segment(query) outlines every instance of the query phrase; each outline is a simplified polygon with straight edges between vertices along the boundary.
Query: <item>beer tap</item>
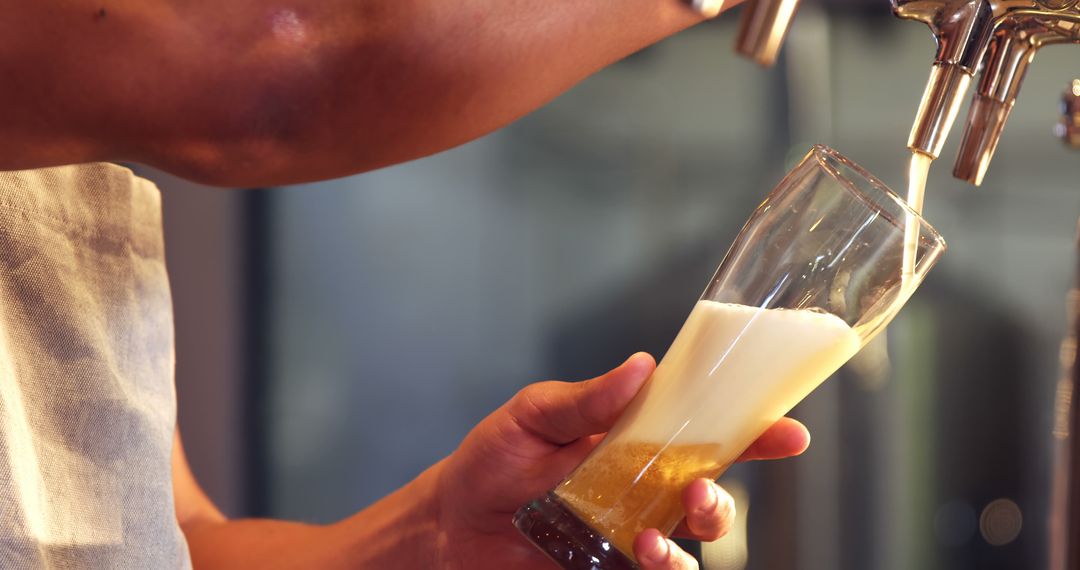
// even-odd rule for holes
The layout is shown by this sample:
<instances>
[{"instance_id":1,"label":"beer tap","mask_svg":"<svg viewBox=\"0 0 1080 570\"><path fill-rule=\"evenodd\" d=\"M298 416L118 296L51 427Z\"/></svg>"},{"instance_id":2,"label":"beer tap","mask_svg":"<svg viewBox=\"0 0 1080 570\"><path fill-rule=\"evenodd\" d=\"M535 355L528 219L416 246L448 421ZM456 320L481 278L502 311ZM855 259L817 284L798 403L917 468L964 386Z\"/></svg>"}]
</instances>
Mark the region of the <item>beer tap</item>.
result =
<instances>
[{"instance_id":1,"label":"beer tap","mask_svg":"<svg viewBox=\"0 0 1080 570\"><path fill-rule=\"evenodd\" d=\"M960 99L964 97L976 72L982 73L971 105L953 175L976 185L981 184L1020 89L1026 71L1040 47L1057 43L1080 43L1080 0L893 0L893 10L896 17L924 22L929 26L938 43L938 50L908 143L910 149L938 157L959 108Z\"/></svg>"},{"instance_id":2,"label":"beer tap","mask_svg":"<svg viewBox=\"0 0 1080 570\"><path fill-rule=\"evenodd\" d=\"M753 60L764 67L772 66L775 62L788 30L793 16L800 0L748 0L744 3L735 48L736 52ZM725 0L686 0L696 11L707 17L712 17L718 14Z\"/></svg>"},{"instance_id":3,"label":"beer tap","mask_svg":"<svg viewBox=\"0 0 1080 570\"><path fill-rule=\"evenodd\" d=\"M768 67L774 64L787 33L793 16L798 6L799 0L750 0L743 6L735 48L736 52L755 61L761 66Z\"/></svg>"},{"instance_id":4,"label":"beer tap","mask_svg":"<svg viewBox=\"0 0 1080 570\"><path fill-rule=\"evenodd\" d=\"M1080 0L891 0L894 14L900 18L923 22L930 27L937 43L937 51L908 142L909 148L937 159L976 73L982 72L968 115L958 155L953 171L955 177L981 185L1028 68L1040 48L1057 43L1080 43ZM764 66L771 66L776 59L800 0L746 0L734 49ZM718 12L725 0L686 0L700 12L711 17ZM1080 131L1079 120L1070 133Z\"/></svg>"}]
</instances>

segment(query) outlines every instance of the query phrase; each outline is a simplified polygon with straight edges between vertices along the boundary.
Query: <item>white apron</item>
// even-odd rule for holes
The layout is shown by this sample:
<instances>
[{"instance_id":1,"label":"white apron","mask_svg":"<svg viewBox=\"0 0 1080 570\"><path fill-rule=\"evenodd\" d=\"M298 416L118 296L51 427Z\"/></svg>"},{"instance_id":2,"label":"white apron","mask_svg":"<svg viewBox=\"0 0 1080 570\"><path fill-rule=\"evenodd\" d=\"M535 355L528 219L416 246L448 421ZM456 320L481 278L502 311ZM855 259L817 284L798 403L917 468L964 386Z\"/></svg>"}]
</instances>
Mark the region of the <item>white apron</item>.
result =
<instances>
[{"instance_id":1,"label":"white apron","mask_svg":"<svg viewBox=\"0 0 1080 570\"><path fill-rule=\"evenodd\" d=\"M0 568L190 569L187 545L174 517L170 457L175 424L173 322L163 249L160 196L154 185L113 164L91 164L17 172L0 172Z\"/></svg>"}]
</instances>

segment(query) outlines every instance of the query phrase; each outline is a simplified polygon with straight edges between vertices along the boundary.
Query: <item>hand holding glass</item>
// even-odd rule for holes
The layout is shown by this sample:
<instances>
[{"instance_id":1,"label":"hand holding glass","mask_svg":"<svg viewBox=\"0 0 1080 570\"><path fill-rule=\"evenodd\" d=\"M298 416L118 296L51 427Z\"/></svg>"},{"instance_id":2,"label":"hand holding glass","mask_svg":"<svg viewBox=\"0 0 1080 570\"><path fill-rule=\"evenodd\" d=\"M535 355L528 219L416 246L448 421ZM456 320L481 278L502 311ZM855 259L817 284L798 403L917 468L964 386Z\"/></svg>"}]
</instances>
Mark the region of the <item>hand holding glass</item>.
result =
<instances>
[{"instance_id":1,"label":"hand holding glass","mask_svg":"<svg viewBox=\"0 0 1080 570\"><path fill-rule=\"evenodd\" d=\"M519 509L513 523L533 542L565 569L634 569L632 543L637 534L650 527L669 535L684 515L680 501L681 490L695 478L718 478L756 439L844 363L891 320L946 248L939 234L881 182L832 149L816 145L761 204L744 227L659 366L607 436L575 471L547 495ZM909 233L907 256L914 256L913 274L904 274L905 226Z\"/></svg>"}]
</instances>

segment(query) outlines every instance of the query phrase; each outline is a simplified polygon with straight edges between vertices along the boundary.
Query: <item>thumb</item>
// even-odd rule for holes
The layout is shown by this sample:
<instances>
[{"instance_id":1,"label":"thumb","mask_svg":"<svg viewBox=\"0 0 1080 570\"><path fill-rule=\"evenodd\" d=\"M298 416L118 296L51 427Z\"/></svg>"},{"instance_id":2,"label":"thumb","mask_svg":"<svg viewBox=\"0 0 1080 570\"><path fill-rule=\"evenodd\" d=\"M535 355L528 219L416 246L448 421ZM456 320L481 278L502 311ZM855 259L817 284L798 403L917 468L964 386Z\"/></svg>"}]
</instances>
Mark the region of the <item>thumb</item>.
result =
<instances>
[{"instance_id":1,"label":"thumb","mask_svg":"<svg viewBox=\"0 0 1080 570\"><path fill-rule=\"evenodd\" d=\"M636 353L616 368L600 376L587 381L572 383L552 381L528 385L507 403L507 411L515 423L530 435L552 444L563 445L585 436L604 432L608 430L640 389L655 367L654 359L646 353Z\"/></svg>"}]
</instances>

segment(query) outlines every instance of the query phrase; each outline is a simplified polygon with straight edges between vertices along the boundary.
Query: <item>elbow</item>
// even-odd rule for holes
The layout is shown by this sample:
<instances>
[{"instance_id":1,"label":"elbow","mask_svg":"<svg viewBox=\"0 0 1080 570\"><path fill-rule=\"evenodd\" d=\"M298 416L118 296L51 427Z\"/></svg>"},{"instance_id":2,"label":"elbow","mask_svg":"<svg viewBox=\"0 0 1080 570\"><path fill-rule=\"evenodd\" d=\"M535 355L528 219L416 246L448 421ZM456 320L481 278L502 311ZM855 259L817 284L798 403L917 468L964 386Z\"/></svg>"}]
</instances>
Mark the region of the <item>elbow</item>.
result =
<instances>
[{"instance_id":1,"label":"elbow","mask_svg":"<svg viewBox=\"0 0 1080 570\"><path fill-rule=\"evenodd\" d=\"M430 94L446 87L446 72L422 61L412 62L417 49L400 41L402 16L370 9L353 14L356 25L343 32L333 32L344 27L310 23L309 33L300 40L262 32L232 46L209 40L189 60L184 76L168 78L173 88L154 90L176 93L159 104L158 130L137 124L136 132L166 132L170 135L134 149L130 157L199 183L225 187L267 187L329 179L354 174L426 155L465 141L457 126L463 121L450 111L469 94L451 93L441 96L439 105L432 105ZM223 60L221 53L234 54Z\"/></svg>"},{"instance_id":2,"label":"elbow","mask_svg":"<svg viewBox=\"0 0 1080 570\"><path fill-rule=\"evenodd\" d=\"M149 149L149 155L135 159L197 183L228 188L263 188L311 182L356 174L398 162L393 151L391 137L371 137L366 129L344 124L359 118L348 113L334 112L334 107L320 105L310 100L310 93L291 93L292 89L271 88L237 98L217 112L203 115L201 120L188 125L189 131Z\"/></svg>"},{"instance_id":3,"label":"elbow","mask_svg":"<svg viewBox=\"0 0 1080 570\"><path fill-rule=\"evenodd\" d=\"M317 156L322 146L313 135L312 117L297 104L291 110L269 109L258 103L259 95L241 95L234 92L229 101L221 102L216 110L194 115L194 120L181 122L179 132L143 149L136 159L195 182L212 186L238 188L252 188L282 185L305 181L301 175L304 163Z\"/></svg>"},{"instance_id":4,"label":"elbow","mask_svg":"<svg viewBox=\"0 0 1080 570\"><path fill-rule=\"evenodd\" d=\"M276 46L262 55L248 55L226 63L203 66L175 80L172 97L163 97L152 116L146 117L134 128L128 153L133 160L146 163L199 183L225 187L254 187L273 186L305 181L308 163L318 163L328 150L326 105L323 100L334 79L325 72L325 56L299 46Z\"/></svg>"},{"instance_id":5,"label":"elbow","mask_svg":"<svg viewBox=\"0 0 1080 570\"><path fill-rule=\"evenodd\" d=\"M230 138L220 139L208 137L170 144L159 149L153 155L139 160L183 178L204 185L226 188L258 188L284 185L296 182L289 175L291 171L288 158L293 154L288 147L273 140L261 141L242 138L236 139Z\"/></svg>"},{"instance_id":6,"label":"elbow","mask_svg":"<svg viewBox=\"0 0 1080 570\"><path fill-rule=\"evenodd\" d=\"M373 139L341 124L344 119L331 113L320 113L302 102L290 106L286 111L239 104L227 119L210 121L189 135L174 139L152 149L151 155L136 159L186 179L205 185L229 188L264 188L320 181L370 171L399 161L391 151L391 141L381 137L380 144L371 144Z\"/></svg>"}]
</instances>

